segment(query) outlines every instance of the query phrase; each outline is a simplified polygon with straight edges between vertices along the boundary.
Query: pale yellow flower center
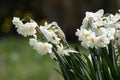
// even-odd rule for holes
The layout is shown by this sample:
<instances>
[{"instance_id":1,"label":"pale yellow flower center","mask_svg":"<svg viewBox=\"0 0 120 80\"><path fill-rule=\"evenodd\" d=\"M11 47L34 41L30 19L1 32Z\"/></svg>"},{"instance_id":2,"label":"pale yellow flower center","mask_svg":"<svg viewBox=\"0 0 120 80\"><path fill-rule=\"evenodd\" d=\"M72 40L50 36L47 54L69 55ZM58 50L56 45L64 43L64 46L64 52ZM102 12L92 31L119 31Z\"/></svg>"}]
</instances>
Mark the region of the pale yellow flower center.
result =
<instances>
[{"instance_id":1,"label":"pale yellow flower center","mask_svg":"<svg viewBox=\"0 0 120 80\"><path fill-rule=\"evenodd\" d=\"M84 34L84 36L86 39L89 35L90 34Z\"/></svg>"},{"instance_id":2,"label":"pale yellow flower center","mask_svg":"<svg viewBox=\"0 0 120 80\"><path fill-rule=\"evenodd\" d=\"M101 39L99 40L101 45L102 44L105 42Z\"/></svg>"},{"instance_id":3,"label":"pale yellow flower center","mask_svg":"<svg viewBox=\"0 0 120 80\"><path fill-rule=\"evenodd\" d=\"M96 42L95 41L92 37L91 42L92 43Z\"/></svg>"}]
</instances>

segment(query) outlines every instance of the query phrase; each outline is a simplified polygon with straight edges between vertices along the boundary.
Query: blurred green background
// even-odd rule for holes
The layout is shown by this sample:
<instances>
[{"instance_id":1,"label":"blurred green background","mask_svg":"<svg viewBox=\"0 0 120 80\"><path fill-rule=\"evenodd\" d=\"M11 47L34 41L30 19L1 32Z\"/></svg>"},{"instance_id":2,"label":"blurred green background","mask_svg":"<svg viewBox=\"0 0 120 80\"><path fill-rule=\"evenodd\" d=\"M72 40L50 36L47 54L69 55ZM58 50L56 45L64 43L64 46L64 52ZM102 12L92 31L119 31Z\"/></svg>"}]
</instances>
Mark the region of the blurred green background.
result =
<instances>
[{"instance_id":1,"label":"blurred green background","mask_svg":"<svg viewBox=\"0 0 120 80\"><path fill-rule=\"evenodd\" d=\"M15 37L4 37L0 38L0 80L63 80L62 77L53 69L55 68L59 69L58 64L56 62L49 58L49 56L45 55L47 56L42 56L40 55L35 51L28 45L28 40L27 40L23 38L19 39L21 38Z\"/></svg>"},{"instance_id":2,"label":"blurred green background","mask_svg":"<svg viewBox=\"0 0 120 80\"><path fill-rule=\"evenodd\" d=\"M55 21L56 21L65 33L66 37L69 42L73 42L77 41L77 37L74 35L77 27L78 28L79 28L85 15L85 12L88 11L92 11L94 12L98 10L99 9L104 9L105 11L105 13L116 13L120 7L120 0L0 0L0 80L63 80L63 78L52 68L55 68L59 69L58 64L54 61L49 58L49 56L41 56L29 46L27 38L23 38L22 36L18 35L15 28L11 21L12 21L13 16L23 18L28 16L34 19L39 25L46 21L50 22Z\"/></svg>"}]
</instances>

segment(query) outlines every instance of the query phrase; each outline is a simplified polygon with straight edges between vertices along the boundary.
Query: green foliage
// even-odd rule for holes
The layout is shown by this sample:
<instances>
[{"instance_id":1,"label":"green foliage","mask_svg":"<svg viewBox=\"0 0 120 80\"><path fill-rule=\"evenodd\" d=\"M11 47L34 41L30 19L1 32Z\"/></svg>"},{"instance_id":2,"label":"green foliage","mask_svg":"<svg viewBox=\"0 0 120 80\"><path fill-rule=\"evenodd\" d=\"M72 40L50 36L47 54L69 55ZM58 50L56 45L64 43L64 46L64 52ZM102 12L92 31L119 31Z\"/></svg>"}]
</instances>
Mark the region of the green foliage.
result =
<instances>
[{"instance_id":1,"label":"green foliage","mask_svg":"<svg viewBox=\"0 0 120 80\"><path fill-rule=\"evenodd\" d=\"M91 57L91 59L86 55L79 53L70 53L70 56L59 56L57 53L56 49L54 47L53 49L57 58L57 60L60 66L62 72L61 73L65 80L120 80L120 63L118 63L119 61L117 58L117 56L115 52L115 48L113 47L112 40L106 49L106 47L100 48L95 49L97 48L88 49L90 50L89 52L91 53L89 53ZM84 58L82 57L83 55L84 57Z\"/></svg>"}]
</instances>

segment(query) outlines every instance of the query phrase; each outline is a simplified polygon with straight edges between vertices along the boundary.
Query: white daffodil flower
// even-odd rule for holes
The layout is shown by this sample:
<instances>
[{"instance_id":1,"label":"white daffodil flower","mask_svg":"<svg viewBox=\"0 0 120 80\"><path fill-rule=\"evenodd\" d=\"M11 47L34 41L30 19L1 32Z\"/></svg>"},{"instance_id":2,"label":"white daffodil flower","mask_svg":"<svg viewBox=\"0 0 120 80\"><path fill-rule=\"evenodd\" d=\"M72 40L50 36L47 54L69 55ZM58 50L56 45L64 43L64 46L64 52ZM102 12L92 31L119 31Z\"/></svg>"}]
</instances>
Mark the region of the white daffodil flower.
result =
<instances>
[{"instance_id":1,"label":"white daffodil flower","mask_svg":"<svg viewBox=\"0 0 120 80\"><path fill-rule=\"evenodd\" d=\"M33 38L30 38L29 41L30 46L34 46L37 45L38 42L37 39Z\"/></svg>"},{"instance_id":2,"label":"white daffodil flower","mask_svg":"<svg viewBox=\"0 0 120 80\"><path fill-rule=\"evenodd\" d=\"M36 31L35 28L37 27L37 23L33 21L32 22L28 22L24 24L22 22L19 18L15 17L14 16L12 23L13 21L13 23L16 27L17 28L17 32L25 37L35 35Z\"/></svg>"},{"instance_id":3,"label":"white daffodil flower","mask_svg":"<svg viewBox=\"0 0 120 80\"><path fill-rule=\"evenodd\" d=\"M45 43L39 42L32 48L35 49L37 51L39 52L37 53L41 53L39 54L44 55L48 53L52 53L52 48L51 50L52 46L52 45L48 43Z\"/></svg>"},{"instance_id":4,"label":"white daffodil flower","mask_svg":"<svg viewBox=\"0 0 120 80\"><path fill-rule=\"evenodd\" d=\"M108 28L106 29L108 38L111 40L115 39L115 31L116 33L115 28Z\"/></svg>"},{"instance_id":5,"label":"white daffodil flower","mask_svg":"<svg viewBox=\"0 0 120 80\"><path fill-rule=\"evenodd\" d=\"M90 35L88 42L88 46L92 48L96 46L96 36L94 32L93 31Z\"/></svg>"},{"instance_id":6,"label":"white daffodil flower","mask_svg":"<svg viewBox=\"0 0 120 80\"><path fill-rule=\"evenodd\" d=\"M13 17L12 23L14 24L16 28L19 28L23 26L23 24L21 20L17 17Z\"/></svg>"},{"instance_id":7,"label":"white daffodil flower","mask_svg":"<svg viewBox=\"0 0 120 80\"><path fill-rule=\"evenodd\" d=\"M102 9L100 10L99 10L96 12L95 13L91 12L86 12L86 16L83 20L82 24L86 26L85 27L89 25L87 24L96 23L96 25L98 25L97 22L98 22L100 26L102 22L100 21L102 21L101 17L103 16L104 10Z\"/></svg>"},{"instance_id":8,"label":"white daffodil flower","mask_svg":"<svg viewBox=\"0 0 120 80\"><path fill-rule=\"evenodd\" d=\"M83 34L82 39L84 41L88 41L89 37L91 33L91 31L90 30L82 29L84 30L80 30L82 31L82 36Z\"/></svg>"},{"instance_id":9,"label":"white daffodil flower","mask_svg":"<svg viewBox=\"0 0 120 80\"><path fill-rule=\"evenodd\" d=\"M58 45L57 44L57 48L58 54L65 56L63 55L69 55L69 54L64 48L62 44Z\"/></svg>"},{"instance_id":10,"label":"white daffodil flower","mask_svg":"<svg viewBox=\"0 0 120 80\"><path fill-rule=\"evenodd\" d=\"M106 47L110 42L109 38L105 35L107 34L104 34L98 37L97 38L96 46L99 47Z\"/></svg>"},{"instance_id":11,"label":"white daffodil flower","mask_svg":"<svg viewBox=\"0 0 120 80\"><path fill-rule=\"evenodd\" d=\"M38 42L37 39L33 38L30 38L29 42L30 46L33 46L33 50L34 49L39 53L42 55L44 55L48 53L52 53L52 45L46 42L42 43L44 42Z\"/></svg>"},{"instance_id":12,"label":"white daffodil flower","mask_svg":"<svg viewBox=\"0 0 120 80\"><path fill-rule=\"evenodd\" d=\"M43 34L46 38L46 39L54 44L59 44L61 39L57 37L58 35L57 36L53 30L47 30L46 28L42 27L40 27L40 29Z\"/></svg>"},{"instance_id":13,"label":"white daffodil flower","mask_svg":"<svg viewBox=\"0 0 120 80\"><path fill-rule=\"evenodd\" d=\"M75 35L78 36L78 40L81 41L82 41L82 34L81 30L77 29L77 33L76 31Z\"/></svg>"},{"instance_id":14,"label":"white daffodil flower","mask_svg":"<svg viewBox=\"0 0 120 80\"><path fill-rule=\"evenodd\" d=\"M61 44L56 46L58 47L57 48L58 54L64 56L65 55L69 56L69 53L79 53L77 51L70 49L65 49L63 45Z\"/></svg>"},{"instance_id":15,"label":"white daffodil flower","mask_svg":"<svg viewBox=\"0 0 120 80\"><path fill-rule=\"evenodd\" d=\"M91 31L86 29L80 29L82 30L77 29L76 36L80 37L79 38L79 41L87 41L90 35Z\"/></svg>"},{"instance_id":16,"label":"white daffodil flower","mask_svg":"<svg viewBox=\"0 0 120 80\"><path fill-rule=\"evenodd\" d=\"M107 33L107 32L106 28L102 27L100 28L98 28L95 33L96 33L96 36L99 36Z\"/></svg>"},{"instance_id":17,"label":"white daffodil flower","mask_svg":"<svg viewBox=\"0 0 120 80\"><path fill-rule=\"evenodd\" d=\"M26 23L22 26L24 27L20 27L22 28L21 31L17 32L23 35L25 37L31 35L35 35L36 31L36 29L35 29L37 25L35 22L28 22L30 23ZM19 31L19 28L18 29Z\"/></svg>"},{"instance_id":18,"label":"white daffodil flower","mask_svg":"<svg viewBox=\"0 0 120 80\"><path fill-rule=\"evenodd\" d=\"M45 26L40 26L40 28L39 28L42 33L46 38L46 39L54 44L59 44L61 39L60 39L56 33L55 33L53 29L49 29L53 26L54 26L58 27L57 23L53 22L55 23L47 24L49 23L45 23Z\"/></svg>"}]
</instances>

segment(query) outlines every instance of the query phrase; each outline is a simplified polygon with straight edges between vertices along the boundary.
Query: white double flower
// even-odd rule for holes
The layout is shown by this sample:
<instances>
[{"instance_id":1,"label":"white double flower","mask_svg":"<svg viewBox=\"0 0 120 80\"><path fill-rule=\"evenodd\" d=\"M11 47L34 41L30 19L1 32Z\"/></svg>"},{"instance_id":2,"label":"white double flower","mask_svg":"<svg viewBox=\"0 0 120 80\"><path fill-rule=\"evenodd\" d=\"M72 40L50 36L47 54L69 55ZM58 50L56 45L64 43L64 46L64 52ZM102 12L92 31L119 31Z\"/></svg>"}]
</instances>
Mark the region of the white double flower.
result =
<instances>
[{"instance_id":1,"label":"white double flower","mask_svg":"<svg viewBox=\"0 0 120 80\"><path fill-rule=\"evenodd\" d=\"M52 53L52 45L46 42L42 43L44 42L37 41L37 39L33 38L31 38L29 42L30 46L33 46L33 50L34 49L39 53L42 55L44 55L48 53Z\"/></svg>"},{"instance_id":2,"label":"white double flower","mask_svg":"<svg viewBox=\"0 0 120 80\"><path fill-rule=\"evenodd\" d=\"M37 23L33 21L32 22L28 22L24 24L22 22L19 18L15 17L13 19L13 23L16 27L17 28L17 32L25 37L35 35L36 31L35 27L36 28L37 27Z\"/></svg>"}]
</instances>

